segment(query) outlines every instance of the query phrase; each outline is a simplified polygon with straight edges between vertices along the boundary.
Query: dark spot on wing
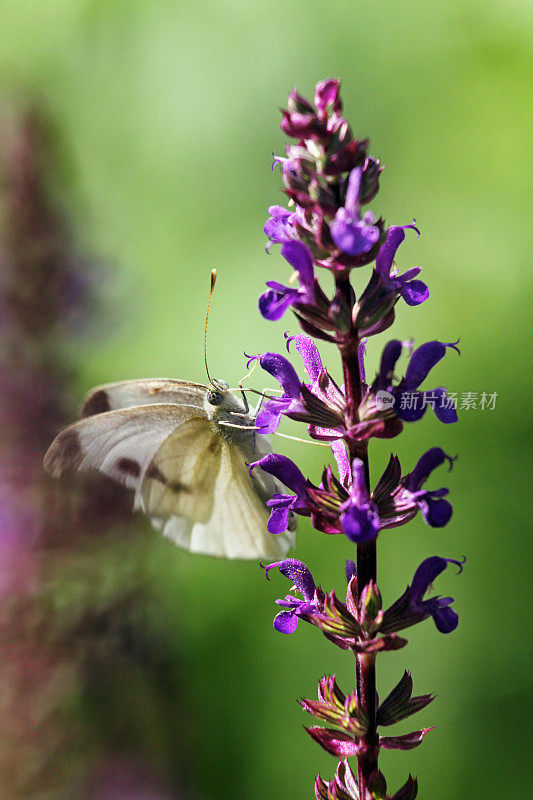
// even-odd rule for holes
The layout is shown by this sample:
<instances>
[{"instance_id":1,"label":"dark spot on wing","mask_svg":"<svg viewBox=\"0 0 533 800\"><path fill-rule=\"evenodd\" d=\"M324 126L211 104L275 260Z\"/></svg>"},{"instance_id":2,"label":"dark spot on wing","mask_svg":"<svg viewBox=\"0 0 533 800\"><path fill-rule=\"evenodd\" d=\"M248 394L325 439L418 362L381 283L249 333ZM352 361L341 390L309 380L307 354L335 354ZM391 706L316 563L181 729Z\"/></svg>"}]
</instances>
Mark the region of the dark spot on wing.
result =
<instances>
[{"instance_id":1,"label":"dark spot on wing","mask_svg":"<svg viewBox=\"0 0 533 800\"><path fill-rule=\"evenodd\" d=\"M109 396L105 390L96 390L87 400L83 406L81 413L82 417L86 417L101 413L103 413L111 410L111 406L109 400Z\"/></svg>"},{"instance_id":2,"label":"dark spot on wing","mask_svg":"<svg viewBox=\"0 0 533 800\"><path fill-rule=\"evenodd\" d=\"M52 444L45 457L44 464L45 469L55 477L61 476L65 470L69 469L76 470L80 465L82 461L82 453L79 438L76 431L72 429L65 429L56 439Z\"/></svg>"},{"instance_id":3,"label":"dark spot on wing","mask_svg":"<svg viewBox=\"0 0 533 800\"><path fill-rule=\"evenodd\" d=\"M140 477L141 469L140 464L133 459L125 458L125 457L118 460L116 464L116 468L121 472L126 475L136 478Z\"/></svg>"},{"instance_id":4,"label":"dark spot on wing","mask_svg":"<svg viewBox=\"0 0 533 800\"><path fill-rule=\"evenodd\" d=\"M210 442L208 446L209 453L216 454L220 451L221 445L221 443L217 437L213 437Z\"/></svg>"},{"instance_id":5,"label":"dark spot on wing","mask_svg":"<svg viewBox=\"0 0 533 800\"><path fill-rule=\"evenodd\" d=\"M157 466L156 464L152 463L146 473L146 477L157 481L168 487L173 492L177 494L184 492L187 493L191 491L190 487L177 481L170 482Z\"/></svg>"}]
</instances>

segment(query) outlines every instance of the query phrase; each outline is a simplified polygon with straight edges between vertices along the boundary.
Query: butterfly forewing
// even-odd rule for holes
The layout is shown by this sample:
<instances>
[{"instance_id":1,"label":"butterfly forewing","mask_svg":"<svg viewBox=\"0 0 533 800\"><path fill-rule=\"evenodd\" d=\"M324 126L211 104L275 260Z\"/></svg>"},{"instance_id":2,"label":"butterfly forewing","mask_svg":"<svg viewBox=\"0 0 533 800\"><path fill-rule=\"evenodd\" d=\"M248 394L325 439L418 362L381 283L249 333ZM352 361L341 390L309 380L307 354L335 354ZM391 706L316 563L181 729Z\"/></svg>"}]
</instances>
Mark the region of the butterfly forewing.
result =
<instances>
[{"instance_id":1,"label":"butterfly forewing","mask_svg":"<svg viewBox=\"0 0 533 800\"><path fill-rule=\"evenodd\" d=\"M138 491L153 457L168 436L194 414L201 414L200 410L171 404L161 404L111 411L86 418L68 427L57 436L45 456L44 467L55 477L59 477L67 470L85 471L89 469L95 469L125 485ZM205 424L208 419L203 411Z\"/></svg>"},{"instance_id":2,"label":"butterfly forewing","mask_svg":"<svg viewBox=\"0 0 533 800\"><path fill-rule=\"evenodd\" d=\"M203 410L203 405L208 389L205 385L185 381L162 378L158 379L130 380L106 384L94 388L85 398L82 405L80 415L85 417L113 410L151 404L158 404L175 403L182 406L192 406Z\"/></svg>"}]
</instances>

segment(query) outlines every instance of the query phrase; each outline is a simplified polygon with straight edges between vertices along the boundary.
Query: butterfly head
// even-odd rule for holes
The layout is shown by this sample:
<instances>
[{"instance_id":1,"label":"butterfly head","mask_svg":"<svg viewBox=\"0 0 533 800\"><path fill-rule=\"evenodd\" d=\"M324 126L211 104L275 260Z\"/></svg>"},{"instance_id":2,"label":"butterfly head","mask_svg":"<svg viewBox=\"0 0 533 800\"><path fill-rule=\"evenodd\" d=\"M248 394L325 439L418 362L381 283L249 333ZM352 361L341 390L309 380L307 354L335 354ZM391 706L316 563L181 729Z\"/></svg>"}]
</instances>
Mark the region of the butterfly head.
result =
<instances>
[{"instance_id":1,"label":"butterfly head","mask_svg":"<svg viewBox=\"0 0 533 800\"><path fill-rule=\"evenodd\" d=\"M226 398L228 392L229 386L225 381L213 379L211 382L207 395L207 402L213 406L219 406L223 404Z\"/></svg>"}]
</instances>

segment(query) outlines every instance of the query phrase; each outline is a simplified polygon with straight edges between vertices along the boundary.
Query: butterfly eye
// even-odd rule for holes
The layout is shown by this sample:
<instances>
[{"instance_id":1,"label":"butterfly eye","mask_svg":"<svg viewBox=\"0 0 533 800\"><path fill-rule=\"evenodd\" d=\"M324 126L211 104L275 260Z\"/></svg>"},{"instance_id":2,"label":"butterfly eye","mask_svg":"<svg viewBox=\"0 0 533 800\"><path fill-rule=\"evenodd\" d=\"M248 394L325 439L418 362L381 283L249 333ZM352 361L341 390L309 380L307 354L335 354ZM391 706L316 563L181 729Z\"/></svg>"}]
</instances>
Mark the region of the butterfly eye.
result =
<instances>
[{"instance_id":1,"label":"butterfly eye","mask_svg":"<svg viewBox=\"0 0 533 800\"><path fill-rule=\"evenodd\" d=\"M222 404L224 398L221 392L216 390L212 390L208 392L207 399L210 405L216 406Z\"/></svg>"}]
</instances>

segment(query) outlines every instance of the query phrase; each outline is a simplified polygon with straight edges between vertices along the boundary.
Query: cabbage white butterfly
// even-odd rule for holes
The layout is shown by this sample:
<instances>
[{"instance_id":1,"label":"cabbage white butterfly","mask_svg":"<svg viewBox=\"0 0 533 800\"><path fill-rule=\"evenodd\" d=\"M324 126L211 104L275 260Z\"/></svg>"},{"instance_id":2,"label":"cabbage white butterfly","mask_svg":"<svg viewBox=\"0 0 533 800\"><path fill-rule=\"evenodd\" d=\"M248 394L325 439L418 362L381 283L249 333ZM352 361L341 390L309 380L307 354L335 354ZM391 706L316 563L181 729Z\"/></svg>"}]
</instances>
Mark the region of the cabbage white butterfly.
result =
<instances>
[{"instance_id":1,"label":"cabbage white butterfly","mask_svg":"<svg viewBox=\"0 0 533 800\"><path fill-rule=\"evenodd\" d=\"M240 559L279 558L294 544L295 517L288 532L274 535L267 532L269 512L266 502L283 488L277 479L257 468L250 476L247 464L273 451L266 437L256 435L255 414L250 414L248 404L232 393L225 382L210 379L210 386L181 380L159 379L136 380L107 384L93 389L83 403L80 420L60 432L46 453L43 466L55 478L69 470L82 471L95 469L135 491L134 507L149 516L153 526L180 546L192 552ZM210 301L217 273L213 270Z\"/></svg>"}]
</instances>

